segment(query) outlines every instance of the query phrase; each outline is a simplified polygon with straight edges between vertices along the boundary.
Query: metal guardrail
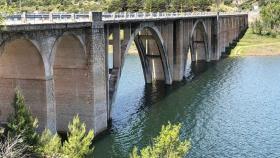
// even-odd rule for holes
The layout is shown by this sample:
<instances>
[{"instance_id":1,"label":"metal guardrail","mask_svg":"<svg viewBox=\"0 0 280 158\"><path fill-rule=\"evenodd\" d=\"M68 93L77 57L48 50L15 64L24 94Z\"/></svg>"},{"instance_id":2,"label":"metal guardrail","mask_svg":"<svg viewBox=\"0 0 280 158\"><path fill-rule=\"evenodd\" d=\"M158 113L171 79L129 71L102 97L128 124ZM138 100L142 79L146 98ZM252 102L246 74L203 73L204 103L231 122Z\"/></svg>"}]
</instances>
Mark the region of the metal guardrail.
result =
<instances>
[{"instance_id":1,"label":"metal guardrail","mask_svg":"<svg viewBox=\"0 0 280 158\"><path fill-rule=\"evenodd\" d=\"M65 13L50 13L48 14L44 13L24 13L20 14L16 14L5 16L6 20L5 18L4 24L7 25L33 24L56 23L65 23L86 22L91 22L92 18L91 13L87 14L77 14L71 13L73 14ZM164 12L150 13L145 13L139 12L131 13L125 12L121 12L119 13L102 13L102 20L106 22L107 21L131 20L139 20L144 19L142 20L151 19L168 19L184 17L207 16L217 16L217 12L185 12L177 13L179 12L173 13ZM238 15L245 14L247 13L235 12L220 12L219 16L220 15Z\"/></svg>"}]
</instances>

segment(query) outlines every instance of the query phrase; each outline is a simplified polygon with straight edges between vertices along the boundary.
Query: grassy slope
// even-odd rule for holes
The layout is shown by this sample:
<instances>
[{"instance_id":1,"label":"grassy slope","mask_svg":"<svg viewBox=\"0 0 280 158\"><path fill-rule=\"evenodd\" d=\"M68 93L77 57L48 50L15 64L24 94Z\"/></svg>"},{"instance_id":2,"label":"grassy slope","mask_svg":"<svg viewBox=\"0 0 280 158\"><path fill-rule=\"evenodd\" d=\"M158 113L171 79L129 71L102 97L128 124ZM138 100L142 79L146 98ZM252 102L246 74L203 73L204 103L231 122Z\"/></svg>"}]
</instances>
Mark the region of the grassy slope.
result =
<instances>
[{"instance_id":1,"label":"grassy slope","mask_svg":"<svg viewBox=\"0 0 280 158\"><path fill-rule=\"evenodd\" d=\"M252 33L253 32L249 29L244 36L238 43L235 48L231 51L231 56L237 56L264 55L280 55L280 38L272 38L270 37L257 35Z\"/></svg>"}]
</instances>

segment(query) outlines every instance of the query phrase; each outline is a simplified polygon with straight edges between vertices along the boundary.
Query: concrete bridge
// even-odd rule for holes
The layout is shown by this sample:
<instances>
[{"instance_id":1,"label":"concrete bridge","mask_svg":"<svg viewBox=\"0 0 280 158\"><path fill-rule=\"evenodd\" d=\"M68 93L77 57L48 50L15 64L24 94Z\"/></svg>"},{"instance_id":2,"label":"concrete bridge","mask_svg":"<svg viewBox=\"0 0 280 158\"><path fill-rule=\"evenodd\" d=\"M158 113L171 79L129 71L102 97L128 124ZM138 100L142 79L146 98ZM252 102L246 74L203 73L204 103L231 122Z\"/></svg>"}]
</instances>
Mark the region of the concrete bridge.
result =
<instances>
[{"instance_id":1,"label":"concrete bridge","mask_svg":"<svg viewBox=\"0 0 280 158\"><path fill-rule=\"evenodd\" d=\"M96 134L100 133L107 128L107 123L110 118L110 109L116 93L126 54L132 43L135 42L141 61L146 84L158 80L170 85L175 81L182 81L184 75L188 53L191 53L191 60L195 64L218 61L230 46L235 43L248 27L248 15L241 13L204 13L123 13L113 14L94 12L88 15L62 14L31 14L15 15L7 17L6 24L0 32L0 122L5 123L8 114L12 112L11 106L16 86L21 89L32 112L40 121L40 130L46 127L54 131L65 131L69 122L74 115L78 114L88 127L94 129ZM113 69L108 68L108 45L113 45Z\"/></svg>"}]
</instances>

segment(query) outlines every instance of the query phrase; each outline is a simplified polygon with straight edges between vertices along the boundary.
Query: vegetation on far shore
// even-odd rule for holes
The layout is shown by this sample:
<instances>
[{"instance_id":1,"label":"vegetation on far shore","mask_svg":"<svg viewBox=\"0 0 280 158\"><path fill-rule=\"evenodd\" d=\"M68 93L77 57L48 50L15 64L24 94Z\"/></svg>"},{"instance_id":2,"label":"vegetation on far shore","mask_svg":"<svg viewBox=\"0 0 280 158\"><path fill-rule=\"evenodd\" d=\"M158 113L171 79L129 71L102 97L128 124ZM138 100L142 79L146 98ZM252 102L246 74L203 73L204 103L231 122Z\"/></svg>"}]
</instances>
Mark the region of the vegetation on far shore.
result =
<instances>
[{"instance_id":1,"label":"vegetation on far shore","mask_svg":"<svg viewBox=\"0 0 280 158\"><path fill-rule=\"evenodd\" d=\"M16 9L17 12L32 12L36 11L43 12L75 12L73 13L82 12L96 11L119 12L125 12L123 11L132 12L176 12L199 11L209 11L215 9L216 5L216 0L70 0L24 0L26 1L20 0L0 0L0 8L5 6L9 6ZM221 0L221 9L229 9L231 12L233 8L237 8L232 4L233 0Z\"/></svg>"},{"instance_id":2,"label":"vegetation on far shore","mask_svg":"<svg viewBox=\"0 0 280 158\"><path fill-rule=\"evenodd\" d=\"M231 56L237 56L256 55L254 56L263 55L280 55L280 4L278 0L269 0L267 1L260 1L262 6L259 19L254 22L250 24L250 28L243 37L238 43L236 47L231 51Z\"/></svg>"},{"instance_id":3,"label":"vegetation on far shore","mask_svg":"<svg viewBox=\"0 0 280 158\"><path fill-rule=\"evenodd\" d=\"M243 37L237 44L235 48L231 51L231 56L256 56L260 55L261 56L276 55L280 55L280 37L276 37L266 36L255 34L253 33L252 29L248 29L244 36Z\"/></svg>"},{"instance_id":4,"label":"vegetation on far shore","mask_svg":"<svg viewBox=\"0 0 280 158\"><path fill-rule=\"evenodd\" d=\"M253 23L251 25L253 32L253 33L261 35L271 36L272 37L276 37L280 35L280 4L278 0L271 0L264 3L265 4L262 8L260 12L260 16L258 20L257 20Z\"/></svg>"}]
</instances>

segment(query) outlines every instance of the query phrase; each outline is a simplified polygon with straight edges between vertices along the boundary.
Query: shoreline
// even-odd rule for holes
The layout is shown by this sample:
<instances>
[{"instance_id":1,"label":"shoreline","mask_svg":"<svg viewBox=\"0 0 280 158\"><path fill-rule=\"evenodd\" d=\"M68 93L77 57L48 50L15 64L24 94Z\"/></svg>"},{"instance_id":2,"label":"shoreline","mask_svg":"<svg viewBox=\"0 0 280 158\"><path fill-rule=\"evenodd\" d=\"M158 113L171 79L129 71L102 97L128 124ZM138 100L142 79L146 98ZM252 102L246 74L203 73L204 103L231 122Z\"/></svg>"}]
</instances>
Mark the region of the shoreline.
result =
<instances>
[{"instance_id":1,"label":"shoreline","mask_svg":"<svg viewBox=\"0 0 280 158\"><path fill-rule=\"evenodd\" d=\"M231 50L230 55L231 56L276 56L280 55L280 38L278 37L274 38L267 36L263 36L255 34L254 35L250 29L249 28L243 37L237 44L235 48Z\"/></svg>"}]
</instances>

